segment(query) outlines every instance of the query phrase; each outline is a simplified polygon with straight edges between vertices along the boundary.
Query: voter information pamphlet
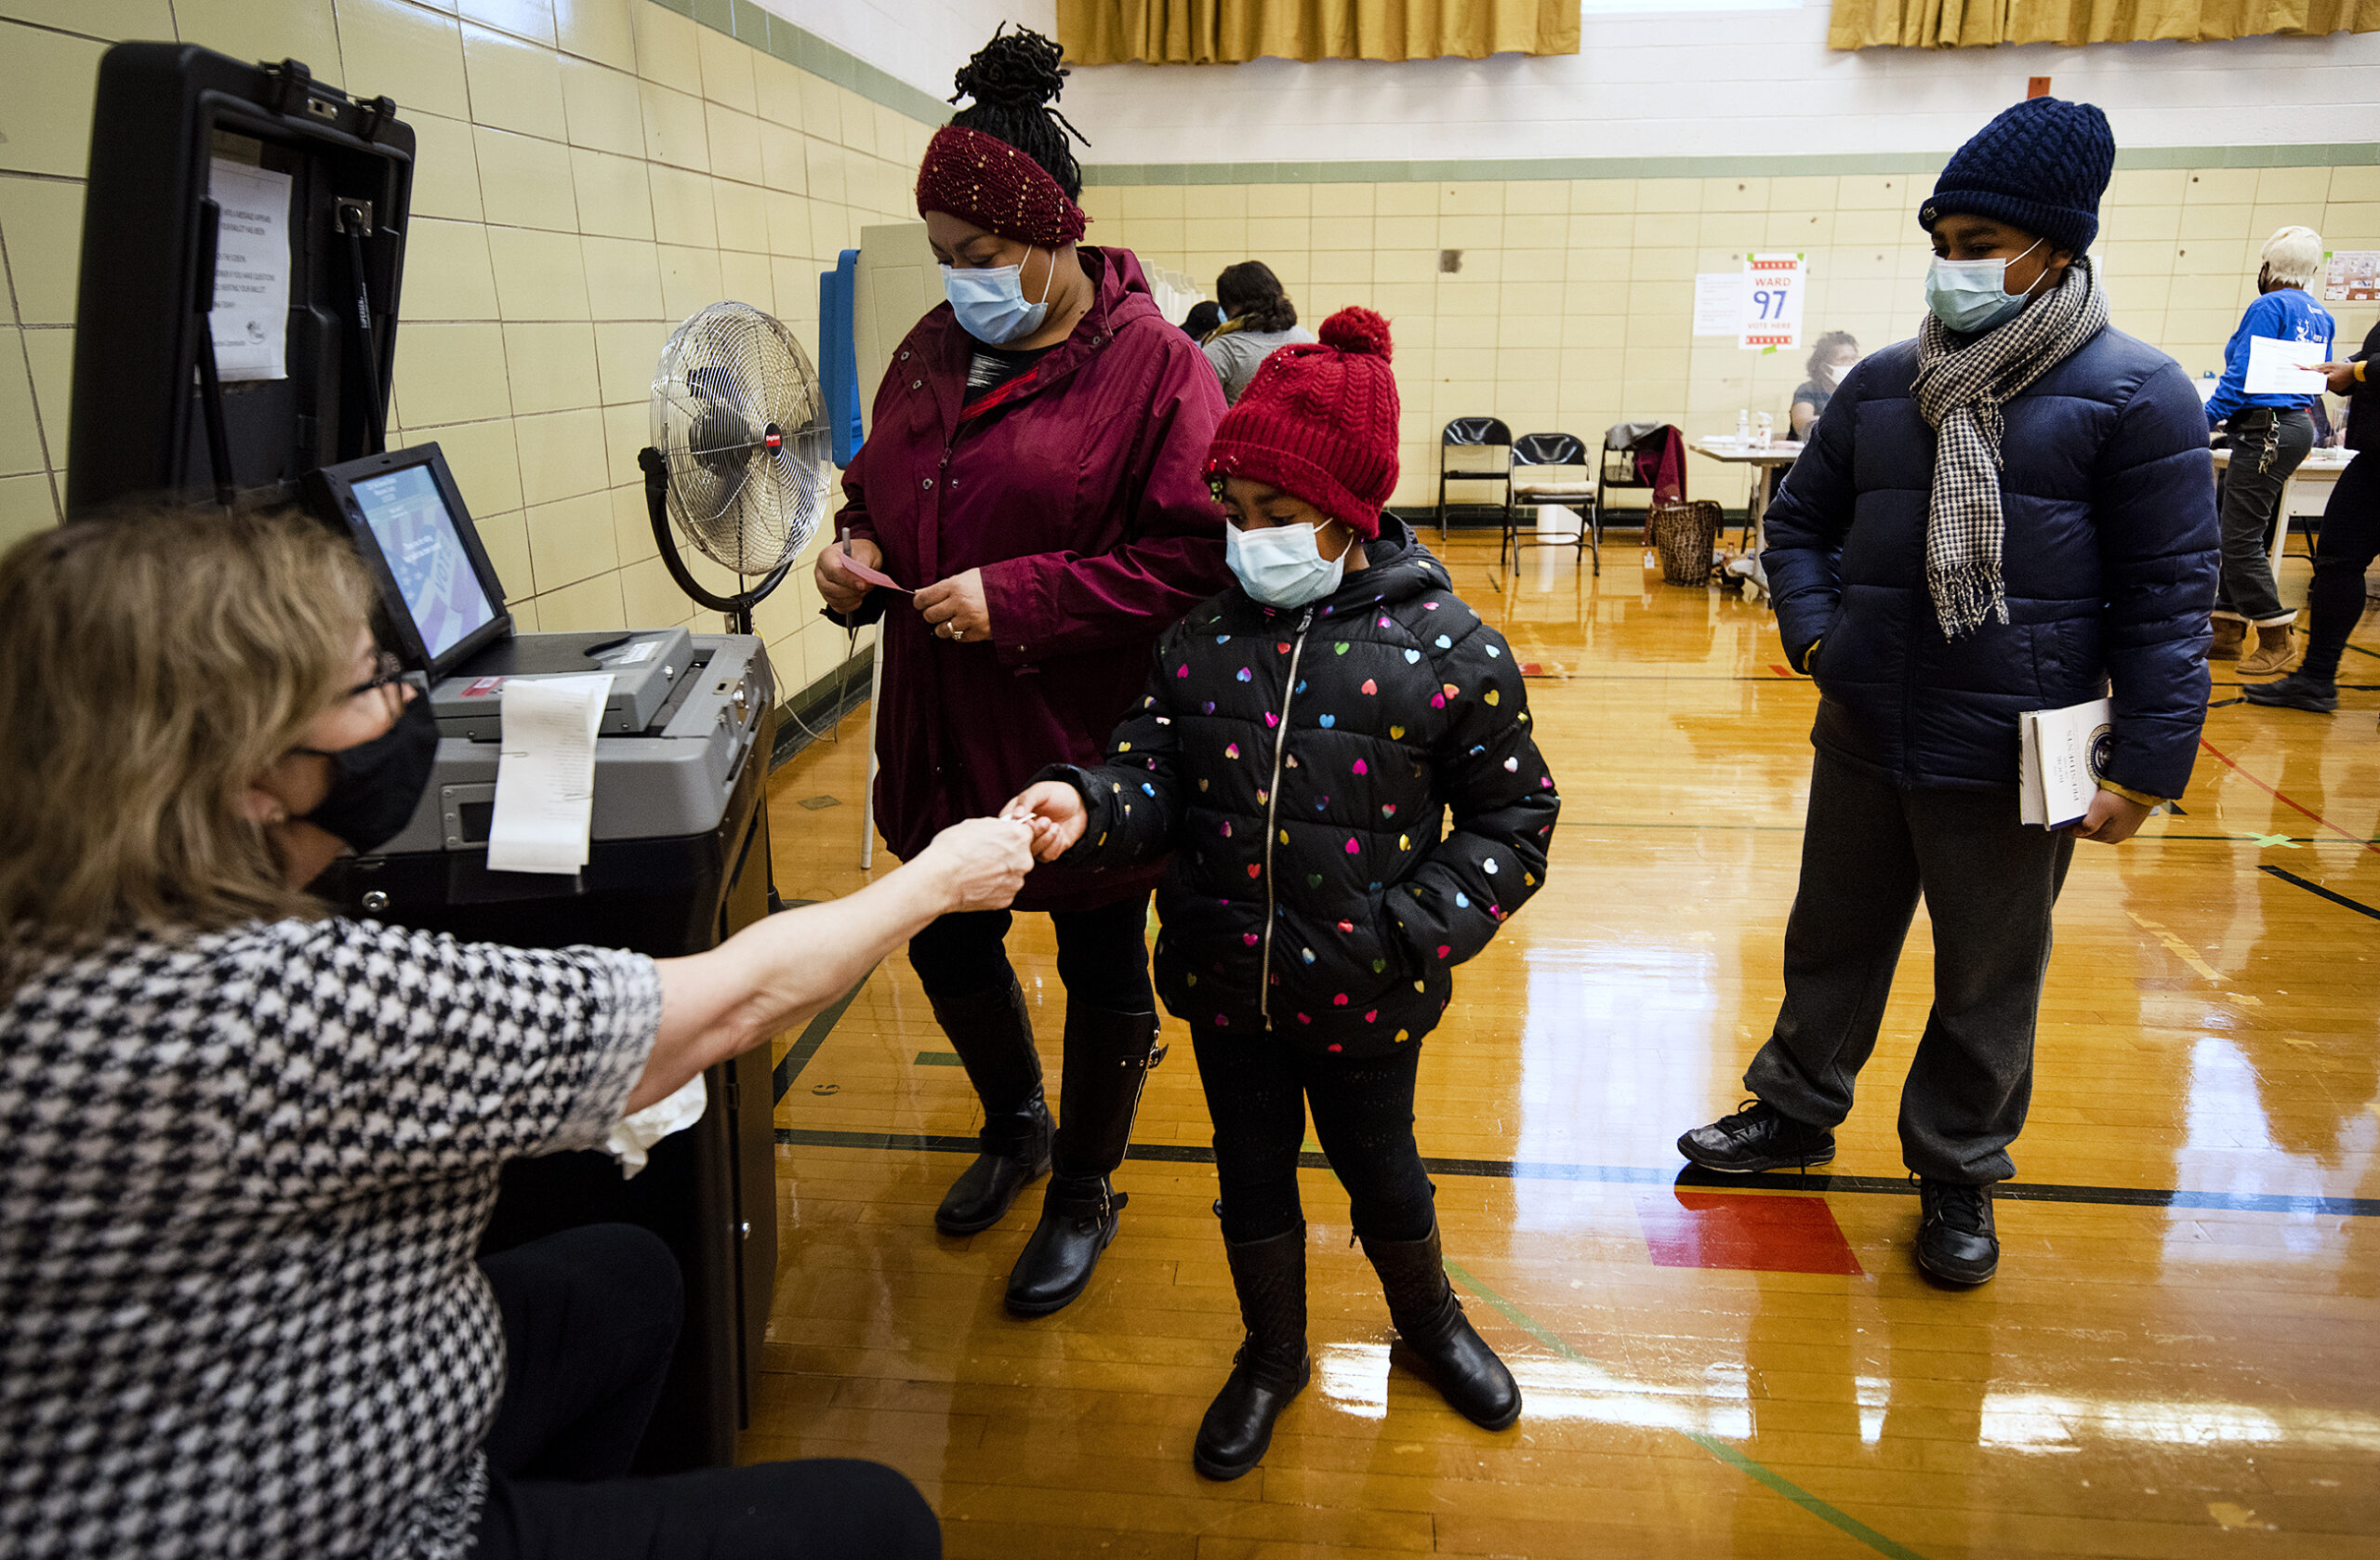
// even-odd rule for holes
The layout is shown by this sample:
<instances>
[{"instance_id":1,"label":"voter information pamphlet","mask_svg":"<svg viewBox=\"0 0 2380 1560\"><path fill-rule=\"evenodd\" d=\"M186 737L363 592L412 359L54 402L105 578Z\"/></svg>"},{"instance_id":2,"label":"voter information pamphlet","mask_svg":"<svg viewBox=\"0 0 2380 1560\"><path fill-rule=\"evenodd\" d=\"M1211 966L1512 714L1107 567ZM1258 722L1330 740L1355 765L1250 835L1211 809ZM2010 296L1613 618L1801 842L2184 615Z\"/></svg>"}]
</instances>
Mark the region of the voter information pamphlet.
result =
<instances>
[{"instance_id":1,"label":"voter information pamphlet","mask_svg":"<svg viewBox=\"0 0 2380 1560\"><path fill-rule=\"evenodd\" d=\"M2051 829L2064 828L2082 820L2099 786L2111 740L2111 703L2102 698L2059 709L2026 712L2019 714L2020 759L2019 766L2020 822Z\"/></svg>"},{"instance_id":2,"label":"voter information pamphlet","mask_svg":"<svg viewBox=\"0 0 2380 1560\"><path fill-rule=\"evenodd\" d=\"M2251 338L2248 361L2243 377L2243 390L2249 394L2320 394L2327 388L2327 377L2311 367L2327 360L2329 343L2258 337Z\"/></svg>"}]
</instances>

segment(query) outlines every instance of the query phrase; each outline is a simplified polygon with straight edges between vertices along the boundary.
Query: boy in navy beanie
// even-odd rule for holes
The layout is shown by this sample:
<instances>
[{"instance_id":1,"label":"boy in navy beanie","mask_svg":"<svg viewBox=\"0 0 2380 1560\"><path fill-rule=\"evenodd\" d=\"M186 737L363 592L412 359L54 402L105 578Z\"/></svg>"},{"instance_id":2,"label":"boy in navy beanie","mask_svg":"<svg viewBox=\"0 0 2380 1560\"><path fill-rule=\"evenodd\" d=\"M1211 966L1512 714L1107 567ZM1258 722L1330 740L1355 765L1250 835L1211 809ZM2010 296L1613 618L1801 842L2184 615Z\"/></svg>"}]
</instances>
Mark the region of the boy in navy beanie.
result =
<instances>
[{"instance_id":1,"label":"boy in navy beanie","mask_svg":"<svg viewBox=\"0 0 2380 1560\"><path fill-rule=\"evenodd\" d=\"M1902 945L1922 894L1935 929L1936 998L1901 1096L1902 1159L1921 1183L1917 1261L1939 1280L1974 1285L1993 1276L2000 1255L1990 1198L2025 1119L2053 911L2077 838L2118 844L2188 781L2204 710L2216 539L2211 464L2199 397L2178 364L2109 325L2109 304L2088 255L2114 155L2107 117L2090 105L2037 98L2004 111L1952 157L1917 215L1934 247L1921 336L1868 356L1844 379L1767 517L1765 564L1787 654L1820 690L1800 883L1786 933L1783 1004L1772 1036L1750 1063L1745 1107L1678 1140L1695 1164L1738 1174L1827 1162L1876 1038ZM2088 811L2043 827L2019 821L2017 716L2105 696L2113 701Z\"/></svg>"}]
</instances>

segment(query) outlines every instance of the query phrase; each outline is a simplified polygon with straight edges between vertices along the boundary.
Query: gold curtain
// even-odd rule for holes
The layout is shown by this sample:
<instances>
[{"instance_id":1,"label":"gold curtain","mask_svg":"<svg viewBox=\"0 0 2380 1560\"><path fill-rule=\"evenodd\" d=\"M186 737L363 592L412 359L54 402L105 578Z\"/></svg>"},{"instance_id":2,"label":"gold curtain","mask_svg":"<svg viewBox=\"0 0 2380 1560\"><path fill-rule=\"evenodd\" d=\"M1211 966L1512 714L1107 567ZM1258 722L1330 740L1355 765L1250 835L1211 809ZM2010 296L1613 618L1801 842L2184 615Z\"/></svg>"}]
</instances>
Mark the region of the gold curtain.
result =
<instances>
[{"instance_id":1,"label":"gold curtain","mask_svg":"<svg viewBox=\"0 0 2380 1560\"><path fill-rule=\"evenodd\" d=\"M1580 0L1057 0L1057 35L1069 64L1147 63L1165 64L1236 63L1262 57L1396 60L1453 56L1476 59L1501 52L1554 55L1579 52Z\"/></svg>"},{"instance_id":2,"label":"gold curtain","mask_svg":"<svg viewBox=\"0 0 2380 1560\"><path fill-rule=\"evenodd\" d=\"M1834 0L1828 43L1838 50L1878 46L1957 47L2040 43L2068 45L2138 41L2211 41L2275 33L2302 34L2380 31L2380 0Z\"/></svg>"}]
</instances>

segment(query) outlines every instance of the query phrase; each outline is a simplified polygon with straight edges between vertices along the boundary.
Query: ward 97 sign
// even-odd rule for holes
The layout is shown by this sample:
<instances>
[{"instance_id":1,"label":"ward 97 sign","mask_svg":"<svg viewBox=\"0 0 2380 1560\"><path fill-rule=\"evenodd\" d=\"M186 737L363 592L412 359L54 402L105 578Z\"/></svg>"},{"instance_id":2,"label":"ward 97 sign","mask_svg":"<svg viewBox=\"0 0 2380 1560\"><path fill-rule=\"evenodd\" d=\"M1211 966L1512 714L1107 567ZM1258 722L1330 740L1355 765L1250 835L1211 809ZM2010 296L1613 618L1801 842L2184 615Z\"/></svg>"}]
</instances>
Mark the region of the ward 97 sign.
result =
<instances>
[{"instance_id":1,"label":"ward 97 sign","mask_svg":"<svg viewBox=\"0 0 2380 1560\"><path fill-rule=\"evenodd\" d=\"M1750 350L1792 349L1799 346L1806 271L1802 254L1756 254L1746 257L1739 348Z\"/></svg>"}]
</instances>

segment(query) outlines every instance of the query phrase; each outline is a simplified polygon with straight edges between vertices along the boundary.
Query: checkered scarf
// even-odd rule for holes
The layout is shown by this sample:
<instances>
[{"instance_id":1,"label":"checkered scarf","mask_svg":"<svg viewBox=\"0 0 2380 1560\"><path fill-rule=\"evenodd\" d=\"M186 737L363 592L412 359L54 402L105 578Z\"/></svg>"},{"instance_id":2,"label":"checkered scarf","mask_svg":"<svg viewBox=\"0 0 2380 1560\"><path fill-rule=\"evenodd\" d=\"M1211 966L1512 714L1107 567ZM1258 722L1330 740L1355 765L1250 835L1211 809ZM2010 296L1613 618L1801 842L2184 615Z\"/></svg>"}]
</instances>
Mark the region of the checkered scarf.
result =
<instances>
[{"instance_id":1,"label":"checkered scarf","mask_svg":"<svg viewBox=\"0 0 2380 1560\"><path fill-rule=\"evenodd\" d=\"M1964 344L1929 311L1920 331L1920 365L1912 388L1921 414L1937 431L1937 457L1928 507L1926 569L1928 586L1946 641L1975 633L1989 615L2007 623L2002 566L2004 526L2000 482L2003 404L2096 336L2109 322L2108 305L2089 258L2077 258L2060 284L2029 303L2014 319Z\"/></svg>"}]
</instances>

